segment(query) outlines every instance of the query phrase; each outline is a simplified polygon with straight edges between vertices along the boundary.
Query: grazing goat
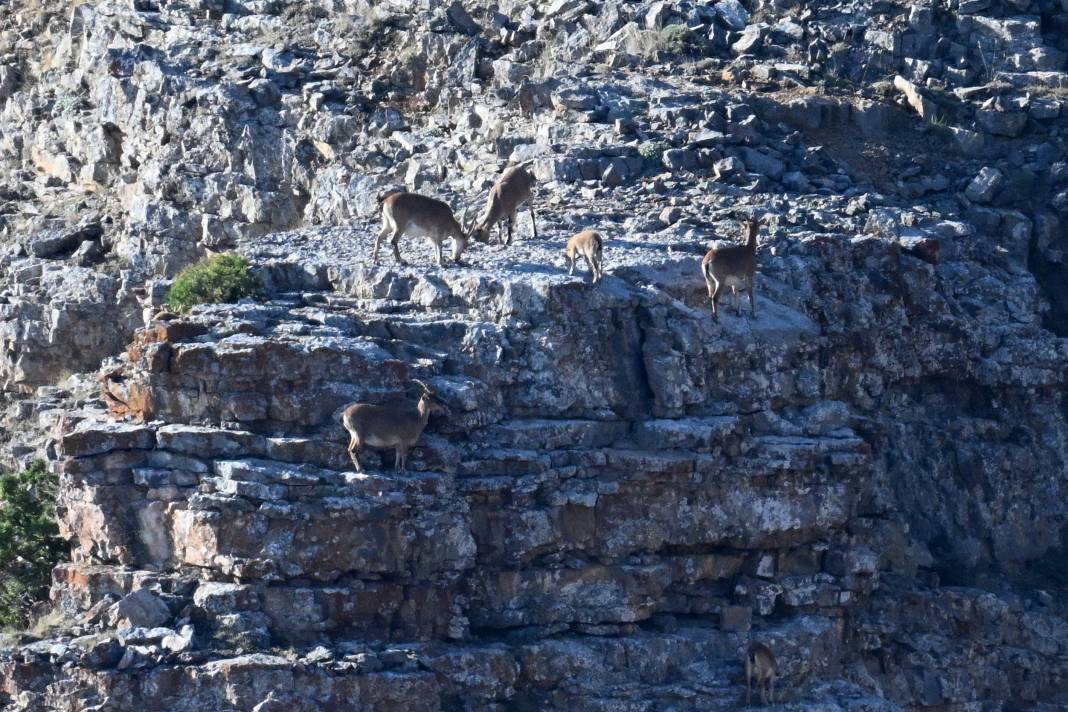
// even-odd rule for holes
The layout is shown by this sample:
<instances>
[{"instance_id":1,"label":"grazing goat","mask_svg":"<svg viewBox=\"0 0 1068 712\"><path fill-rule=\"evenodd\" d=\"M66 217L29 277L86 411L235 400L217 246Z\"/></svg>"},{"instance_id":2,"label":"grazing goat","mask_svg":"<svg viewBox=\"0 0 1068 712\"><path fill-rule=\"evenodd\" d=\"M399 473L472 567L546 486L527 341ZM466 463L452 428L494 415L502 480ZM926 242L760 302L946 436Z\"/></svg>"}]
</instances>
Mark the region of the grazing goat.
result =
<instances>
[{"instance_id":1,"label":"grazing goat","mask_svg":"<svg viewBox=\"0 0 1068 712\"><path fill-rule=\"evenodd\" d=\"M500 240L501 244L511 244L516 211L521 204L526 201L531 217L533 236L537 237L532 195L532 190L535 180L531 174L521 166L515 166L505 170L495 185L491 188L484 213L472 230L472 237L479 242L488 242L493 226L507 220L508 241ZM499 236L503 233L502 227Z\"/></svg>"},{"instance_id":2,"label":"grazing goat","mask_svg":"<svg viewBox=\"0 0 1068 712\"><path fill-rule=\"evenodd\" d=\"M425 235L434 245L438 265L443 267L443 241L448 238L453 238L453 261L459 264L461 256L467 244L467 233L456 219L450 207L441 201L415 193L400 192L390 194L380 200L382 208L383 225L376 239L371 262L377 264L380 245L385 235L392 233L390 243L397 262L402 265L408 264L401 257L398 246L401 236L412 233Z\"/></svg>"},{"instance_id":3,"label":"grazing goat","mask_svg":"<svg viewBox=\"0 0 1068 712\"><path fill-rule=\"evenodd\" d=\"M745 658L745 670L747 689L746 702L748 706L751 702L752 684L754 680L761 693L762 704L767 705L770 699L774 704L774 687L777 674L777 666L775 656L769 647L762 643L751 643L747 650Z\"/></svg>"},{"instance_id":4,"label":"grazing goat","mask_svg":"<svg viewBox=\"0 0 1068 712\"><path fill-rule=\"evenodd\" d=\"M762 224L759 218L750 218L742 222L743 227L747 232L747 241L743 244L714 247L707 252L702 261L701 268L708 290L712 308L713 317L718 320L718 303L724 287L729 287L735 295L739 315L741 311L738 288L744 286L748 293L752 317L756 316L753 292L756 266L757 235Z\"/></svg>"},{"instance_id":5,"label":"grazing goat","mask_svg":"<svg viewBox=\"0 0 1068 712\"><path fill-rule=\"evenodd\" d=\"M352 404L344 410L341 419L344 428L350 435L349 453L357 472L364 472L358 460L358 449L364 445L375 448L396 448L395 470L405 469L408 450L416 443L427 424L431 412L440 411L449 414L449 408L430 388L420 381L412 379L423 390L417 404L396 404L384 405L361 403Z\"/></svg>"},{"instance_id":6,"label":"grazing goat","mask_svg":"<svg viewBox=\"0 0 1068 712\"><path fill-rule=\"evenodd\" d=\"M570 263L569 275L573 274L577 260L581 257L586 261L594 283L599 282L603 277L603 263L602 259L603 241L600 235L592 230L584 230L571 237L566 245L565 254Z\"/></svg>"}]
</instances>

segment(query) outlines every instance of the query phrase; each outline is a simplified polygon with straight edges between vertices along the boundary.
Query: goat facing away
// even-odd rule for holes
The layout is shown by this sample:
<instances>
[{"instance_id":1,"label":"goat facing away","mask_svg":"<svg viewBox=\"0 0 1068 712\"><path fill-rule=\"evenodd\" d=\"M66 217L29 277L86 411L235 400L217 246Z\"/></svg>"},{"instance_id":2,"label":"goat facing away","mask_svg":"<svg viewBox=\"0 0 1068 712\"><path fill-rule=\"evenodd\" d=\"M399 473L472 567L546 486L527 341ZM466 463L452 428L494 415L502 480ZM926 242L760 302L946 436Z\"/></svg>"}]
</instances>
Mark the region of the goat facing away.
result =
<instances>
[{"instance_id":1,"label":"goat facing away","mask_svg":"<svg viewBox=\"0 0 1068 712\"><path fill-rule=\"evenodd\" d=\"M426 426L431 412L440 411L449 414L448 406L423 382L412 379L422 390L419 400L414 404L393 404L383 405L363 403L352 404L343 411L341 418L342 425L350 435L348 450L357 472L364 472L358 460L358 449L363 446L378 448L395 448L395 470L405 469L408 450L415 445Z\"/></svg>"},{"instance_id":2,"label":"goat facing away","mask_svg":"<svg viewBox=\"0 0 1068 712\"><path fill-rule=\"evenodd\" d=\"M505 170L490 191L485 210L471 232L472 237L479 242L488 242L493 225L498 225L501 244L511 245L515 217L518 207L526 201L530 213L533 237L537 239L537 233L533 206L532 189L536 179L522 166L514 166ZM507 220L508 242L503 241L503 228L500 223Z\"/></svg>"},{"instance_id":3,"label":"goat facing away","mask_svg":"<svg viewBox=\"0 0 1068 712\"><path fill-rule=\"evenodd\" d=\"M600 235L592 230L583 230L570 238L565 249L566 256L570 264L569 269L569 275L573 274L576 263L580 257L584 258L589 268L593 283L599 282L603 277L603 241Z\"/></svg>"},{"instance_id":4,"label":"goat facing away","mask_svg":"<svg viewBox=\"0 0 1068 712\"><path fill-rule=\"evenodd\" d=\"M750 644L747 650L744 662L747 688L746 705L751 704L752 683L755 682L761 694L762 704L767 705L770 699L774 704L774 688L777 675L777 666L774 654L768 646L762 643L755 642Z\"/></svg>"},{"instance_id":5,"label":"goat facing away","mask_svg":"<svg viewBox=\"0 0 1068 712\"><path fill-rule=\"evenodd\" d=\"M467 233L456 219L450 207L442 201L415 193L397 192L388 195L380 199L383 225L376 239L371 260L376 265L382 239L391 232L390 244L397 262L402 265L407 264L400 255L398 244L401 237L406 234L423 234L434 244L438 266L443 266L443 241L451 237L453 241L453 261L458 264L468 241Z\"/></svg>"},{"instance_id":6,"label":"goat facing away","mask_svg":"<svg viewBox=\"0 0 1068 712\"><path fill-rule=\"evenodd\" d=\"M745 287L748 293L752 317L756 317L753 293L756 268L757 235L763 223L759 218L753 217L742 221L742 225L747 234L746 243L713 247L707 252L702 261L701 268L709 293L713 317L718 320L718 302L725 286L730 287L736 299L737 312L741 313L741 299L738 291L738 287Z\"/></svg>"}]
</instances>

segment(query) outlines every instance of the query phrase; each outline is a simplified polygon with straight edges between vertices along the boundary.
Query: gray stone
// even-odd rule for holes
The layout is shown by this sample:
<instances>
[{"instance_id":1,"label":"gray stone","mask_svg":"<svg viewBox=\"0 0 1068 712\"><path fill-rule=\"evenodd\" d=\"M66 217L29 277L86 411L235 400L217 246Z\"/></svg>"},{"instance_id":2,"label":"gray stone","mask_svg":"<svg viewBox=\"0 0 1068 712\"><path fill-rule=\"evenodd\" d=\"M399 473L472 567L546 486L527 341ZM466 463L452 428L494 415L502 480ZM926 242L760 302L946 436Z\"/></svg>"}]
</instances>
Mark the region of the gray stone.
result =
<instances>
[{"instance_id":1,"label":"gray stone","mask_svg":"<svg viewBox=\"0 0 1068 712\"><path fill-rule=\"evenodd\" d=\"M985 204L991 202L1004 184L1004 176L997 168L986 166L976 175L965 189L965 195L972 201Z\"/></svg>"},{"instance_id":2,"label":"gray stone","mask_svg":"<svg viewBox=\"0 0 1068 712\"><path fill-rule=\"evenodd\" d=\"M477 35L481 30L479 26L473 19L464 6L459 0L454 0L448 6L446 10L446 14L450 22L462 32L469 35Z\"/></svg>"},{"instance_id":3,"label":"gray stone","mask_svg":"<svg viewBox=\"0 0 1068 712\"><path fill-rule=\"evenodd\" d=\"M194 646L194 630L193 626L187 624L182 626L178 632L163 637L160 644L163 649L173 653L179 653L191 650Z\"/></svg>"},{"instance_id":4,"label":"gray stone","mask_svg":"<svg viewBox=\"0 0 1068 712\"><path fill-rule=\"evenodd\" d=\"M717 179L725 179L744 174L745 167L741 160L736 157L730 156L729 157L716 161L714 165L714 174Z\"/></svg>"},{"instance_id":5,"label":"gray stone","mask_svg":"<svg viewBox=\"0 0 1068 712\"><path fill-rule=\"evenodd\" d=\"M49 258L71 252L81 245L84 240L95 241L102 235L102 228L98 223L74 228L48 228L29 239L27 246L28 251L36 257Z\"/></svg>"},{"instance_id":6,"label":"gray stone","mask_svg":"<svg viewBox=\"0 0 1068 712\"><path fill-rule=\"evenodd\" d=\"M972 14L980 12L989 8L992 0L960 0L958 7L958 12L962 14Z\"/></svg>"},{"instance_id":7,"label":"gray stone","mask_svg":"<svg viewBox=\"0 0 1068 712\"><path fill-rule=\"evenodd\" d=\"M726 606L720 610L720 629L724 631L744 633L751 629L752 609L748 606Z\"/></svg>"},{"instance_id":8,"label":"gray stone","mask_svg":"<svg viewBox=\"0 0 1068 712\"><path fill-rule=\"evenodd\" d=\"M1020 111L1000 111L993 109L981 109L976 112L977 121L984 131L988 133L1001 136L1016 137L1021 135L1027 123L1027 113Z\"/></svg>"},{"instance_id":9,"label":"gray stone","mask_svg":"<svg viewBox=\"0 0 1068 712\"><path fill-rule=\"evenodd\" d=\"M785 170L785 166L782 161L761 151L747 147L741 147L742 158L748 171L765 175L773 179L777 180L781 178Z\"/></svg>"},{"instance_id":10,"label":"gray stone","mask_svg":"<svg viewBox=\"0 0 1068 712\"><path fill-rule=\"evenodd\" d=\"M763 42L767 26L754 24L746 27L739 38L731 45L731 50L736 54L745 54L759 50Z\"/></svg>"},{"instance_id":11,"label":"gray stone","mask_svg":"<svg viewBox=\"0 0 1068 712\"><path fill-rule=\"evenodd\" d=\"M129 626L151 628L163 625L172 618L169 608L165 602L147 589L140 589L125 596L116 603L116 612L119 619Z\"/></svg>"},{"instance_id":12,"label":"gray stone","mask_svg":"<svg viewBox=\"0 0 1068 712\"><path fill-rule=\"evenodd\" d=\"M749 13L739 0L721 0L714 5L715 12L729 28L735 30L741 30L745 29L749 21Z\"/></svg>"}]
</instances>

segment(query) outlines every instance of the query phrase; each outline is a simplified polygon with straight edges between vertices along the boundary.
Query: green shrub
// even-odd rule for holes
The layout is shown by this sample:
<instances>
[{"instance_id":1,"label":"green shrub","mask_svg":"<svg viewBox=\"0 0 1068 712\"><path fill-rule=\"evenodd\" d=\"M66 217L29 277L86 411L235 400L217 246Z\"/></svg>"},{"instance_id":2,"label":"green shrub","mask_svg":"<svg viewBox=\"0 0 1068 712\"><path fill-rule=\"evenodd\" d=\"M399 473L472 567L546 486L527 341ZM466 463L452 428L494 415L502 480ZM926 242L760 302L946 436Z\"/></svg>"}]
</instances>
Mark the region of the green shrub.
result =
<instances>
[{"instance_id":1,"label":"green shrub","mask_svg":"<svg viewBox=\"0 0 1068 712\"><path fill-rule=\"evenodd\" d=\"M229 303L256 294L259 285L246 258L235 253L225 253L206 258L183 270L175 280L167 294L167 303L170 308L182 312L187 311L196 304L211 303Z\"/></svg>"},{"instance_id":2,"label":"green shrub","mask_svg":"<svg viewBox=\"0 0 1068 712\"><path fill-rule=\"evenodd\" d=\"M645 160L657 164L661 164L663 153L671 147L666 141L646 141L639 145L638 150L640 156Z\"/></svg>"},{"instance_id":3,"label":"green shrub","mask_svg":"<svg viewBox=\"0 0 1068 712\"><path fill-rule=\"evenodd\" d=\"M8 629L26 627L32 604L45 599L49 588L52 568L66 557L66 543L59 538L55 512L57 484L55 476L48 472L43 461L35 461L24 472L0 475L0 627Z\"/></svg>"},{"instance_id":4,"label":"green shrub","mask_svg":"<svg viewBox=\"0 0 1068 712\"><path fill-rule=\"evenodd\" d=\"M671 53L678 53L683 51L687 46L691 40L691 31L685 25L679 24L673 24L665 27L660 31L659 38L660 47L665 51Z\"/></svg>"}]
</instances>

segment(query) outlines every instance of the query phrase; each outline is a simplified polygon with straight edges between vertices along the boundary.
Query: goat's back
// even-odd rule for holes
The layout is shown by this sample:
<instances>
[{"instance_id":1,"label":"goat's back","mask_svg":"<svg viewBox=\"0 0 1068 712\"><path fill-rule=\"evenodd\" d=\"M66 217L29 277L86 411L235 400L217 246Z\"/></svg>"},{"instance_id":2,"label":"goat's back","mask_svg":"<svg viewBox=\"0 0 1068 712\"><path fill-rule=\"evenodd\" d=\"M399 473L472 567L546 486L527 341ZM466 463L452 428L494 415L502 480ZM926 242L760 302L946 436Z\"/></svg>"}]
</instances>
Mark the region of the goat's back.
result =
<instances>
[{"instance_id":1,"label":"goat's back","mask_svg":"<svg viewBox=\"0 0 1068 712\"><path fill-rule=\"evenodd\" d=\"M565 252L570 257L580 254L599 255L602 251L603 241L600 235L596 231L590 230L583 230L570 238L566 246Z\"/></svg>"},{"instance_id":2,"label":"goat's back","mask_svg":"<svg viewBox=\"0 0 1068 712\"><path fill-rule=\"evenodd\" d=\"M757 264L755 251L744 244L732 244L724 246L714 246L706 254L702 262L702 269L716 277L745 277L752 276L755 272Z\"/></svg>"},{"instance_id":3,"label":"goat's back","mask_svg":"<svg viewBox=\"0 0 1068 712\"><path fill-rule=\"evenodd\" d=\"M384 213L401 229L410 224L424 228L451 229L459 230L459 226L451 209L446 203L437 199L414 193L403 192L390 194L382 202Z\"/></svg>"},{"instance_id":4,"label":"goat's back","mask_svg":"<svg viewBox=\"0 0 1068 712\"><path fill-rule=\"evenodd\" d=\"M505 170L491 190L491 201L495 199L502 202L511 208L530 198L532 187L535 181L533 177L521 166L514 166Z\"/></svg>"}]
</instances>

